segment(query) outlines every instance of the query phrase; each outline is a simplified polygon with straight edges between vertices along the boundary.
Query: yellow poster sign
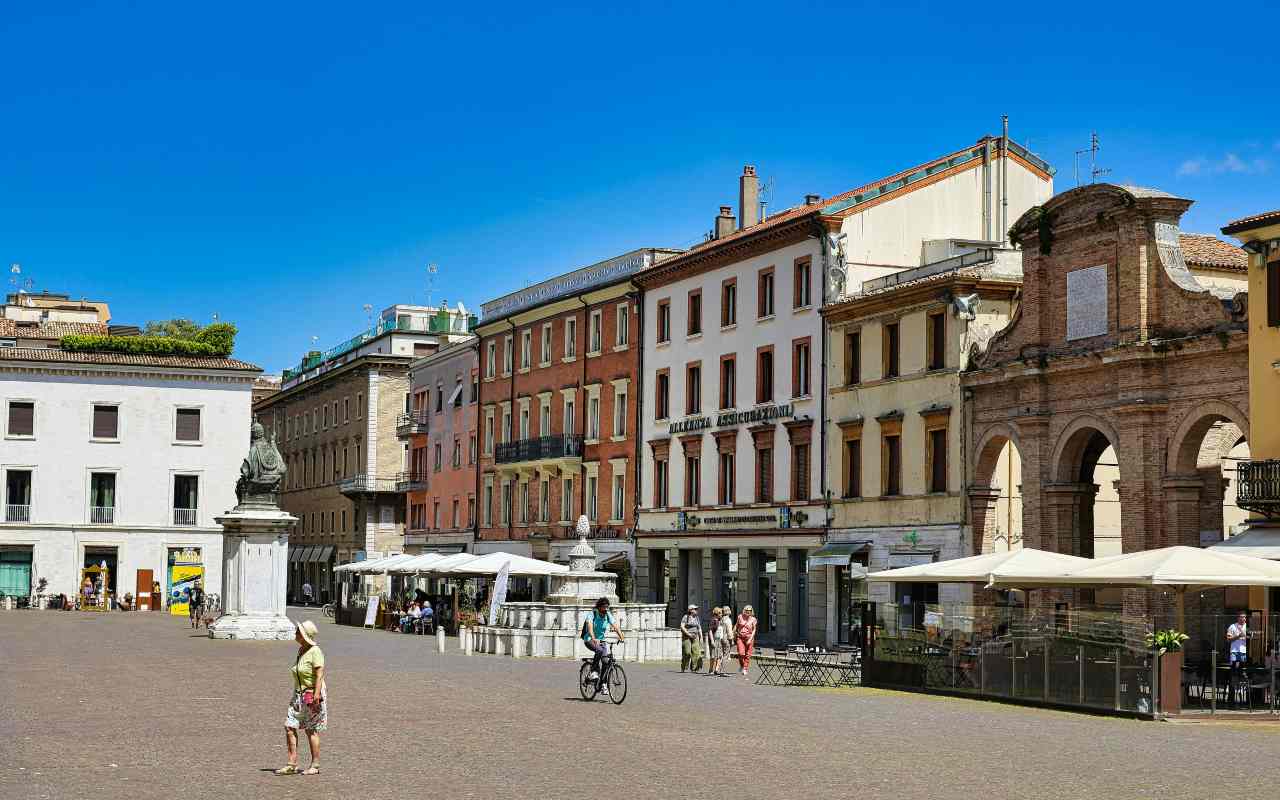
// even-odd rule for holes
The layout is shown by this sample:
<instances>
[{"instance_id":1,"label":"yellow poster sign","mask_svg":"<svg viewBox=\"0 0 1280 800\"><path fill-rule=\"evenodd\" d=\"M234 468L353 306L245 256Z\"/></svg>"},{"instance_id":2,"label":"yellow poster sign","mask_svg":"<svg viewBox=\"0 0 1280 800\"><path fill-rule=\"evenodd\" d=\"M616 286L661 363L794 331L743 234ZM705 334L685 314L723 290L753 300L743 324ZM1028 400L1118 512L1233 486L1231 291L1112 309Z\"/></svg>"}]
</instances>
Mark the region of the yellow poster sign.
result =
<instances>
[{"instance_id":1,"label":"yellow poster sign","mask_svg":"<svg viewBox=\"0 0 1280 800\"><path fill-rule=\"evenodd\" d=\"M202 552L195 548L169 550L169 606L171 615L188 616L190 592L197 582L203 582L204 572Z\"/></svg>"}]
</instances>

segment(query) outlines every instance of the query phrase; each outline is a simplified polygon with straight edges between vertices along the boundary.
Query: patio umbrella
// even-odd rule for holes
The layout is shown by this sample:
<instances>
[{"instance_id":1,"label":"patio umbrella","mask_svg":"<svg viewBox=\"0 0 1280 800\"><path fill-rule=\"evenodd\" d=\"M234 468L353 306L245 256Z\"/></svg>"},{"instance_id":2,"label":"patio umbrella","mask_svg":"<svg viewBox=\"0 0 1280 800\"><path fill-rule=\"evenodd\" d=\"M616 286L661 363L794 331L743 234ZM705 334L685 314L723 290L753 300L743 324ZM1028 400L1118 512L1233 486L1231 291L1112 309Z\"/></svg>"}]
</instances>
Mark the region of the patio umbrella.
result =
<instances>
[{"instance_id":1,"label":"patio umbrella","mask_svg":"<svg viewBox=\"0 0 1280 800\"><path fill-rule=\"evenodd\" d=\"M1045 576L1028 585L1038 587L1082 587L1105 586L1139 588L1169 587L1175 590L1178 630L1185 628L1184 609L1184 596L1187 589L1194 587L1257 586L1280 586L1280 563L1247 555L1236 555L1225 551L1182 546L1171 547L1128 553L1087 561L1085 565L1056 576ZM1028 586L998 578L992 581L997 586Z\"/></svg>"},{"instance_id":2,"label":"patio umbrella","mask_svg":"<svg viewBox=\"0 0 1280 800\"><path fill-rule=\"evenodd\" d=\"M1021 582L1038 580L1059 575L1093 562L1088 559L1059 553L1028 548L954 559L870 573L866 576L867 580L876 581L936 583L976 583L993 584L998 581L1008 586L1020 586Z\"/></svg>"},{"instance_id":3,"label":"patio umbrella","mask_svg":"<svg viewBox=\"0 0 1280 800\"><path fill-rule=\"evenodd\" d=\"M440 575L447 573L453 567L480 558L474 554L466 553L456 553L451 555L445 556L420 570L423 574Z\"/></svg>"},{"instance_id":4,"label":"patio umbrella","mask_svg":"<svg viewBox=\"0 0 1280 800\"><path fill-rule=\"evenodd\" d=\"M446 557L442 554L433 552L416 555L405 561L400 562L388 567L387 571L392 574L399 574L403 575L416 574L423 571L430 566Z\"/></svg>"},{"instance_id":5,"label":"patio umbrella","mask_svg":"<svg viewBox=\"0 0 1280 800\"><path fill-rule=\"evenodd\" d=\"M508 573L513 576L543 576L568 573L569 567L516 554L496 552L475 558L447 569L448 574L467 575L495 575L505 566L509 566Z\"/></svg>"}]
</instances>

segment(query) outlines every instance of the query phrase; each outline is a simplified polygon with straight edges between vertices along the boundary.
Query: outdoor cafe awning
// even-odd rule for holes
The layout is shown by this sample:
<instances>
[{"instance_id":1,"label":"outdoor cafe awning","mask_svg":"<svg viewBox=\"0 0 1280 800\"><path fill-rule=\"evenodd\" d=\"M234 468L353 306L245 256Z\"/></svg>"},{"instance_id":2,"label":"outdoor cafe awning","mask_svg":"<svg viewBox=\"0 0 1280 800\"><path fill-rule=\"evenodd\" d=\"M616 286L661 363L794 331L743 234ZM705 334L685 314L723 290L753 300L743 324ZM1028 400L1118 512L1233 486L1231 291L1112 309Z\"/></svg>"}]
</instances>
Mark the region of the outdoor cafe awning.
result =
<instances>
[{"instance_id":1,"label":"outdoor cafe awning","mask_svg":"<svg viewBox=\"0 0 1280 800\"><path fill-rule=\"evenodd\" d=\"M1022 587L1026 582L1058 577L1073 569L1093 563L1090 559L1029 548L1014 550L921 564L867 574L867 579L875 581L938 583L1004 583L1011 587Z\"/></svg>"},{"instance_id":2,"label":"outdoor cafe awning","mask_svg":"<svg viewBox=\"0 0 1280 800\"><path fill-rule=\"evenodd\" d=\"M853 556L867 551L870 546L870 542L829 542L808 554L808 566L811 570L816 567L829 566L841 567L849 566Z\"/></svg>"},{"instance_id":3,"label":"outdoor cafe awning","mask_svg":"<svg viewBox=\"0 0 1280 800\"><path fill-rule=\"evenodd\" d=\"M515 576L541 576L568 573L569 567L516 554L506 553L491 553L443 570L452 575L496 575L504 566L508 566L508 574Z\"/></svg>"},{"instance_id":4,"label":"outdoor cafe awning","mask_svg":"<svg viewBox=\"0 0 1280 800\"><path fill-rule=\"evenodd\" d=\"M1255 528L1246 532L1229 538L1208 548L1208 550L1230 553L1238 555L1246 555L1271 560L1280 560L1280 529L1260 528Z\"/></svg>"},{"instance_id":5,"label":"outdoor cafe awning","mask_svg":"<svg viewBox=\"0 0 1280 800\"><path fill-rule=\"evenodd\" d=\"M397 564L389 568L388 572L394 574L415 574L429 572L429 567L445 558L445 556L439 553L432 552L417 555L410 559Z\"/></svg>"},{"instance_id":6,"label":"outdoor cafe awning","mask_svg":"<svg viewBox=\"0 0 1280 800\"><path fill-rule=\"evenodd\" d=\"M1223 550L1181 546L1175 546L1088 560L1077 568L1063 570L1059 575L1045 575L1034 580L1018 582L1014 579L994 575L992 583L997 586L1040 588L1108 586L1139 588L1168 586L1184 589L1190 587L1256 586L1280 586L1280 563L1247 555L1237 555Z\"/></svg>"}]
</instances>

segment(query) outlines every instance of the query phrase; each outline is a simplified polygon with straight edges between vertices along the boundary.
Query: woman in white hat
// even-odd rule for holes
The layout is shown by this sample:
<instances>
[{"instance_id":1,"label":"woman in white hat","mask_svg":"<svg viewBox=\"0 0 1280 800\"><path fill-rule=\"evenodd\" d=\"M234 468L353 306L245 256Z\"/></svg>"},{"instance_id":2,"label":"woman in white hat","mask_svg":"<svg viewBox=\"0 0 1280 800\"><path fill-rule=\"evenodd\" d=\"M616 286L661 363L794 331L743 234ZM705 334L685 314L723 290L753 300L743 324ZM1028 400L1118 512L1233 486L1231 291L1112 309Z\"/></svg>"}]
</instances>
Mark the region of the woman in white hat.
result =
<instances>
[{"instance_id":1,"label":"woman in white hat","mask_svg":"<svg viewBox=\"0 0 1280 800\"><path fill-rule=\"evenodd\" d=\"M314 775L319 773L320 744L319 733L327 729L327 706L324 655L316 643L318 632L315 624L310 619L297 624L295 635L299 648L291 673L293 681L293 693L285 722L288 764L275 772L280 775L298 774L298 729L304 730L307 735L311 758L310 768L300 774Z\"/></svg>"}]
</instances>

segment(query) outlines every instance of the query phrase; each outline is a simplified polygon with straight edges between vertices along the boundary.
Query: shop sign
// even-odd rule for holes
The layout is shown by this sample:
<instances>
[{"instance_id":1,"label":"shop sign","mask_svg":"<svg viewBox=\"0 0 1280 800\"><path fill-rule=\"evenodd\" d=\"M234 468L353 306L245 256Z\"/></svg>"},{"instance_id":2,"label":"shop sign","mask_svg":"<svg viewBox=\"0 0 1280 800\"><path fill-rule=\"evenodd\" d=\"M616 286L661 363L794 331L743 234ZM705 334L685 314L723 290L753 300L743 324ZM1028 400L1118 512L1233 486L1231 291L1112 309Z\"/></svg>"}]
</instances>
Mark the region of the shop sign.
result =
<instances>
[{"instance_id":1,"label":"shop sign","mask_svg":"<svg viewBox=\"0 0 1280 800\"><path fill-rule=\"evenodd\" d=\"M649 263L649 252L641 250L589 266L483 304L481 308L484 320L508 315L519 310L542 304L560 297L576 294L614 281L644 269Z\"/></svg>"},{"instance_id":2,"label":"shop sign","mask_svg":"<svg viewBox=\"0 0 1280 800\"><path fill-rule=\"evenodd\" d=\"M714 427L723 428L792 417L794 413L793 404L784 404L768 405L741 411L732 410L723 412L713 416L705 416L691 417L671 423L668 431L672 435L708 429Z\"/></svg>"},{"instance_id":3,"label":"shop sign","mask_svg":"<svg viewBox=\"0 0 1280 800\"><path fill-rule=\"evenodd\" d=\"M778 526L778 517L772 514L729 514L702 516L680 512L683 517L682 529L694 529L704 526L730 526L741 527Z\"/></svg>"},{"instance_id":4,"label":"shop sign","mask_svg":"<svg viewBox=\"0 0 1280 800\"><path fill-rule=\"evenodd\" d=\"M202 554L199 548L169 549L168 567L169 603L171 615L188 616L190 593L196 582L203 580L204 572Z\"/></svg>"},{"instance_id":5,"label":"shop sign","mask_svg":"<svg viewBox=\"0 0 1280 800\"><path fill-rule=\"evenodd\" d=\"M728 554L728 571L731 573L738 573L738 563L739 553L736 551L730 551Z\"/></svg>"}]
</instances>

